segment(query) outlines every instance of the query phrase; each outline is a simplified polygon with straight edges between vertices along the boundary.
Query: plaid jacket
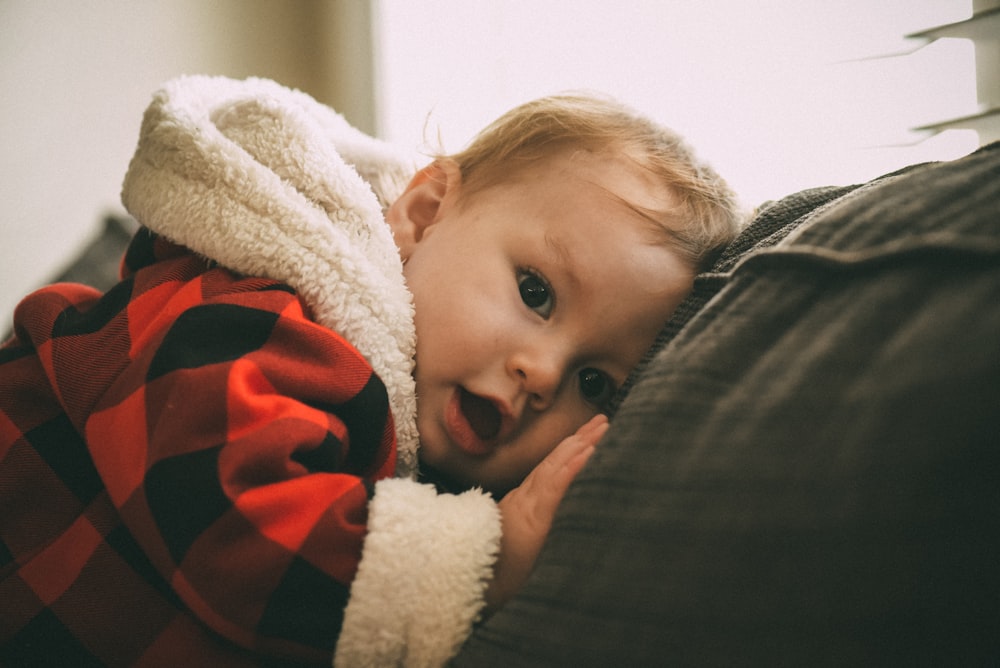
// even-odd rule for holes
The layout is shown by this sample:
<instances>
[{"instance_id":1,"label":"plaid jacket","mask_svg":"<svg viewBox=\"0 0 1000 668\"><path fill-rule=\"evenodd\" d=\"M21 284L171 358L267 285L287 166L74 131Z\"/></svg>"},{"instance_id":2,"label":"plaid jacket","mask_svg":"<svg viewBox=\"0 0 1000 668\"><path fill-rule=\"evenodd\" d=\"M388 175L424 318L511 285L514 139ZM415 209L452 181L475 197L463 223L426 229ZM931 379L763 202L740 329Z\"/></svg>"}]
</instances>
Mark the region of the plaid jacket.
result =
<instances>
[{"instance_id":1,"label":"plaid jacket","mask_svg":"<svg viewBox=\"0 0 1000 668\"><path fill-rule=\"evenodd\" d=\"M237 276L142 230L125 256L125 280L103 296L84 286L64 284L42 289L24 300L15 313L15 338L0 350L0 661L4 665L258 665L262 654L329 665L366 529L367 505L372 484L395 470L395 437L385 387L362 356L338 334L314 323L293 290L275 281Z\"/></svg>"}]
</instances>

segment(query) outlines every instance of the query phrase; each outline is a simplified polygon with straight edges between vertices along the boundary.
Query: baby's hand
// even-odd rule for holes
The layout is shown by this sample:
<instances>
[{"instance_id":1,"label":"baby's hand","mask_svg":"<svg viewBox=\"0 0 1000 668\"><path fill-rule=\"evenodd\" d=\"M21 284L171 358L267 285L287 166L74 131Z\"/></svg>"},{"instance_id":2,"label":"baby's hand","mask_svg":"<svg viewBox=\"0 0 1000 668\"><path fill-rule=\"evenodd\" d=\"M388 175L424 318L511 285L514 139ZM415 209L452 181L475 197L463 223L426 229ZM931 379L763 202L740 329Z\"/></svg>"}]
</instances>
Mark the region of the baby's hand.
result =
<instances>
[{"instance_id":1,"label":"baby's hand","mask_svg":"<svg viewBox=\"0 0 1000 668\"><path fill-rule=\"evenodd\" d=\"M607 417L599 414L554 448L544 460L539 463L518 487L510 491L499 503L502 517L502 535L500 551L494 570L494 577L486 592L487 614L494 612L516 593L525 582L543 545L558 505L576 474L581 470L608 427Z\"/></svg>"}]
</instances>

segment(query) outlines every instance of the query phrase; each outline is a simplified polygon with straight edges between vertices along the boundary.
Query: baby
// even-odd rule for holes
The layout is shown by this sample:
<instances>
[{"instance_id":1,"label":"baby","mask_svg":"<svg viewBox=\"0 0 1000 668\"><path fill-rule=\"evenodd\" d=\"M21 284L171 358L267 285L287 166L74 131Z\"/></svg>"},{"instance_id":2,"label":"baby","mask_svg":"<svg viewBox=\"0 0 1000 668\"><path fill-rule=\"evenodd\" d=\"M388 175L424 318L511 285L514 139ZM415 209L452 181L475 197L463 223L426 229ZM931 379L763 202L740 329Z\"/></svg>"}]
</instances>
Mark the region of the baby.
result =
<instances>
[{"instance_id":1,"label":"baby","mask_svg":"<svg viewBox=\"0 0 1000 668\"><path fill-rule=\"evenodd\" d=\"M308 663L348 665L440 665L453 655L479 617L504 603L527 579L560 499L604 432L609 403L701 269L738 229L733 197L713 171L696 162L675 135L611 101L589 96L557 96L526 104L501 117L459 154L440 157L418 171L412 161L352 127L304 94L261 80L185 77L168 83L149 107L123 189L123 203L143 226L124 256L122 282L104 295L79 285L54 285L25 298L15 313L15 337L0 350L0 548L3 559L0 660L175 665L256 665L267 656Z\"/></svg>"}]
</instances>

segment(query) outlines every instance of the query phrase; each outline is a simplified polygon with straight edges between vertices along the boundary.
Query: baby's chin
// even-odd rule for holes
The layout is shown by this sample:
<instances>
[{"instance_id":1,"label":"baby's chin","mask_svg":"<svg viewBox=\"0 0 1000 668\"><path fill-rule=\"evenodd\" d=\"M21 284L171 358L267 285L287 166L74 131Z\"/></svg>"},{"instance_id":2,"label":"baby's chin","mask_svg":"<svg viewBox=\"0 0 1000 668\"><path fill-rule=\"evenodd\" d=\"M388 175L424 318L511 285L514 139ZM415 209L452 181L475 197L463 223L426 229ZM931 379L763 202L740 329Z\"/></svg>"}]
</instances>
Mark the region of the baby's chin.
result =
<instances>
[{"instance_id":1,"label":"baby's chin","mask_svg":"<svg viewBox=\"0 0 1000 668\"><path fill-rule=\"evenodd\" d=\"M440 492L456 494L475 488L479 488L490 493L497 501L501 498L517 484L498 485L494 482L472 480L465 476L453 474L444 467L436 466L421 458L419 467L418 480L424 483L433 484Z\"/></svg>"},{"instance_id":2,"label":"baby's chin","mask_svg":"<svg viewBox=\"0 0 1000 668\"><path fill-rule=\"evenodd\" d=\"M457 494L480 485L466 481L447 472L421 459L419 464L418 479L420 482L432 484L441 492Z\"/></svg>"}]
</instances>

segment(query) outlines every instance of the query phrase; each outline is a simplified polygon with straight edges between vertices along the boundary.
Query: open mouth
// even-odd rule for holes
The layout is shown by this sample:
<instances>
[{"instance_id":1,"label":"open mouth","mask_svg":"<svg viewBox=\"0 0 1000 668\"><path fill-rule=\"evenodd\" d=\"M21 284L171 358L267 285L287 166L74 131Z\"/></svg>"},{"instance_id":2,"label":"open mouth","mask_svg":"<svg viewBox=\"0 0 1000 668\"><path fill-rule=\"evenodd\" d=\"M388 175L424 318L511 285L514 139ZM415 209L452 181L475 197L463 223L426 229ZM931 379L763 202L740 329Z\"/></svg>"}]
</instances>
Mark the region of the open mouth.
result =
<instances>
[{"instance_id":1,"label":"open mouth","mask_svg":"<svg viewBox=\"0 0 1000 668\"><path fill-rule=\"evenodd\" d=\"M499 411L492 401L479 396L460 388L460 407L463 414L472 429L481 441L490 441L498 435L501 427L502 417Z\"/></svg>"}]
</instances>

